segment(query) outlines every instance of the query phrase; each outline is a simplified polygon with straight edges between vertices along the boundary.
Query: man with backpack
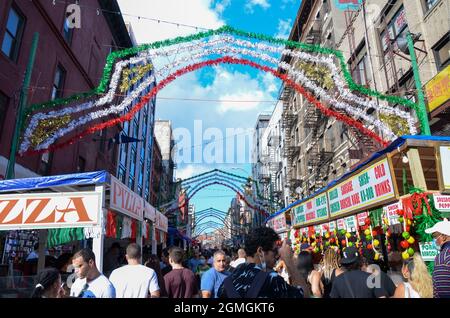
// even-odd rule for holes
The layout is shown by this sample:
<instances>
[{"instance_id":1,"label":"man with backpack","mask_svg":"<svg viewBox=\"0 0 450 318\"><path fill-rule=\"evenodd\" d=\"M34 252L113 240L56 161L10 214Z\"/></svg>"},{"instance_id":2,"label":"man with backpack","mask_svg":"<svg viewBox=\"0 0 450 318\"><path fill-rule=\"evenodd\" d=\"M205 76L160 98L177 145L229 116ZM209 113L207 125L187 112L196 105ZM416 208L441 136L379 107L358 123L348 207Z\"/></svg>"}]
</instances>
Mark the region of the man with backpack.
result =
<instances>
[{"instance_id":1,"label":"man with backpack","mask_svg":"<svg viewBox=\"0 0 450 318\"><path fill-rule=\"evenodd\" d=\"M302 281L295 268L292 252L286 241L279 251L277 244L280 239L278 235L273 229L266 227L261 227L253 230L245 239L245 250L247 257L247 262L238 267L230 276L226 278L220 287L218 293L219 298L303 298L305 282ZM285 262L292 279L292 286L288 284L280 275L273 271L279 253Z\"/></svg>"}]
</instances>

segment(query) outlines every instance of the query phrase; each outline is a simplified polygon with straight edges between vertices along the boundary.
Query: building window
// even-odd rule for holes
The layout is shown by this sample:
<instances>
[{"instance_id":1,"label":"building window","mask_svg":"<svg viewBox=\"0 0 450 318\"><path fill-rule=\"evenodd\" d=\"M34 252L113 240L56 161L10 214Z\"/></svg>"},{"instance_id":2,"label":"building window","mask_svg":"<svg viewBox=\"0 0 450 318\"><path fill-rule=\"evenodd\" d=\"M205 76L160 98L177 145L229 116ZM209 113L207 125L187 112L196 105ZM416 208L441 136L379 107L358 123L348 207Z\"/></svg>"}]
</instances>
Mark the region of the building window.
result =
<instances>
[{"instance_id":1,"label":"building window","mask_svg":"<svg viewBox=\"0 0 450 318\"><path fill-rule=\"evenodd\" d=\"M66 73L65 69L60 65L58 65L56 70L53 84L52 91L51 99L54 100L58 98L62 97L64 84Z\"/></svg>"},{"instance_id":2,"label":"building window","mask_svg":"<svg viewBox=\"0 0 450 318\"><path fill-rule=\"evenodd\" d=\"M70 23L68 18L66 17L64 20L63 33L66 41L70 46L73 36L73 32L74 28L70 26Z\"/></svg>"},{"instance_id":3,"label":"building window","mask_svg":"<svg viewBox=\"0 0 450 318\"><path fill-rule=\"evenodd\" d=\"M138 134L139 128L137 119L136 118L133 122L133 136L134 138L138 138Z\"/></svg>"},{"instance_id":4,"label":"building window","mask_svg":"<svg viewBox=\"0 0 450 318\"><path fill-rule=\"evenodd\" d=\"M53 153L49 152L45 152L41 157L41 160L39 170L39 174L45 176L49 175L51 171L51 167L53 158Z\"/></svg>"},{"instance_id":5,"label":"building window","mask_svg":"<svg viewBox=\"0 0 450 318\"><path fill-rule=\"evenodd\" d=\"M15 8L11 8L9 12L7 23L2 45L2 52L8 56L13 62L17 61L20 44L22 38L25 20L18 12Z\"/></svg>"},{"instance_id":6,"label":"building window","mask_svg":"<svg viewBox=\"0 0 450 318\"><path fill-rule=\"evenodd\" d=\"M82 157L80 156L78 159L77 172L85 172L86 170L86 160Z\"/></svg>"},{"instance_id":7,"label":"building window","mask_svg":"<svg viewBox=\"0 0 450 318\"><path fill-rule=\"evenodd\" d=\"M440 71L450 64L450 32L449 32L432 48L435 56L436 64L438 71Z\"/></svg>"},{"instance_id":8,"label":"building window","mask_svg":"<svg viewBox=\"0 0 450 318\"><path fill-rule=\"evenodd\" d=\"M397 45L396 41L404 32L407 28L407 22L403 5L397 12L387 25L387 29L383 31L380 35L382 46L383 52L387 51L389 47L389 43L391 42L393 46L393 49L397 49Z\"/></svg>"},{"instance_id":9,"label":"building window","mask_svg":"<svg viewBox=\"0 0 450 318\"><path fill-rule=\"evenodd\" d=\"M361 85L368 85L371 79L371 75L369 71L368 58L367 54L364 54L364 55L357 64L355 68L354 68L352 72L352 76L356 83L360 84Z\"/></svg>"},{"instance_id":10,"label":"building window","mask_svg":"<svg viewBox=\"0 0 450 318\"><path fill-rule=\"evenodd\" d=\"M8 104L9 104L9 98L1 92L0 93L0 135L2 135L4 121L6 117Z\"/></svg>"},{"instance_id":11,"label":"building window","mask_svg":"<svg viewBox=\"0 0 450 318\"><path fill-rule=\"evenodd\" d=\"M125 184L126 172L125 167L121 165L119 165L118 175L118 179L123 183Z\"/></svg>"},{"instance_id":12,"label":"building window","mask_svg":"<svg viewBox=\"0 0 450 318\"><path fill-rule=\"evenodd\" d=\"M425 8L425 12L427 12L440 0L423 0L423 1Z\"/></svg>"}]
</instances>

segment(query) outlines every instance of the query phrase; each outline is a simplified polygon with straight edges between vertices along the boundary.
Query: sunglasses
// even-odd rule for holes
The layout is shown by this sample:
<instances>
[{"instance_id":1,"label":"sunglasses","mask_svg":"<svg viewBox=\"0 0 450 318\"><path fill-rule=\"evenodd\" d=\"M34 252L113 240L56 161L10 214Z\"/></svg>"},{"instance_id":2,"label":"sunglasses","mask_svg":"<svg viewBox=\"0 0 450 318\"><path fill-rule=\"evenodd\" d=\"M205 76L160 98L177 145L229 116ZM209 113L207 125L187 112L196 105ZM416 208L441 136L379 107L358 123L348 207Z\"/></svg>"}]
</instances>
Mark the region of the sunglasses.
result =
<instances>
[{"instance_id":1,"label":"sunglasses","mask_svg":"<svg viewBox=\"0 0 450 318\"><path fill-rule=\"evenodd\" d=\"M443 235L440 233L433 233L432 236L435 240L436 239L440 237L441 236Z\"/></svg>"}]
</instances>

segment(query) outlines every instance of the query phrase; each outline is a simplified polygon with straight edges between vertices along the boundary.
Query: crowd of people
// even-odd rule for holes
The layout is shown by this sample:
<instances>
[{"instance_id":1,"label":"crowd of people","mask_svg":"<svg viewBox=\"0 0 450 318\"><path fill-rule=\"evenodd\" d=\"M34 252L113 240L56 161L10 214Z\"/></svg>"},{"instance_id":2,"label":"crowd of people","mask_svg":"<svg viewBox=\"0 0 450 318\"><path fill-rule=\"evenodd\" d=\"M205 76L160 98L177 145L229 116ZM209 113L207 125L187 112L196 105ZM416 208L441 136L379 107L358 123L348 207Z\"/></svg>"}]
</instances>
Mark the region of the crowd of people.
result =
<instances>
[{"instance_id":1,"label":"crowd of people","mask_svg":"<svg viewBox=\"0 0 450 318\"><path fill-rule=\"evenodd\" d=\"M271 228L263 227L252 230L245 239L245 247L236 251L222 250L208 250L192 249L190 255L177 246L162 250L161 256L151 255L142 266L141 246L133 242L127 246L125 257L127 264L122 266L116 261L117 251L111 253L108 265L115 264L115 266L105 267L106 276L98 270L94 253L86 248L79 251L66 261L65 267L70 261L77 277L69 289L65 286L60 269L46 268L37 275L37 282L32 297L39 298L77 297L84 298L154 298L158 297L177 298L383 298L450 298L450 222L442 221L426 231L433 236L440 251L435 261L433 274L431 276L424 261L418 253L403 262L400 273L385 272L370 258L362 256L356 247L347 247L341 252L329 247L324 252L318 264L310 248L306 245L298 255L293 254L289 241L280 242L280 237Z\"/></svg>"}]
</instances>

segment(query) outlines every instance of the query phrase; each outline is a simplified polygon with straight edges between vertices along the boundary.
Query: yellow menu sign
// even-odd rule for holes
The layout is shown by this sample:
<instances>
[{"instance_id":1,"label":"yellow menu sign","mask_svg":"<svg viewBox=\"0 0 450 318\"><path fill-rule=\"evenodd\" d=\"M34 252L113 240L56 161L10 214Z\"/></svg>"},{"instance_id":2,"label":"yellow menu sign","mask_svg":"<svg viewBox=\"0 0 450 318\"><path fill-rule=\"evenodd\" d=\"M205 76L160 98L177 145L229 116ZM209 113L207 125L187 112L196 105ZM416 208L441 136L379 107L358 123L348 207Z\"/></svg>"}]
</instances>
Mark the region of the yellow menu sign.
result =
<instances>
[{"instance_id":1,"label":"yellow menu sign","mask_svg":"<svg viewBox=\"0 0 450 318\"><path fill-rule=\"evenodd\" d=\"M450 97L450 64L444 70L439 73L431 80L425 85L425 90L427 95L428 101L428 108L429 112L431 112L438 107L445 103Z\"/></svg>"}]
</instances>

